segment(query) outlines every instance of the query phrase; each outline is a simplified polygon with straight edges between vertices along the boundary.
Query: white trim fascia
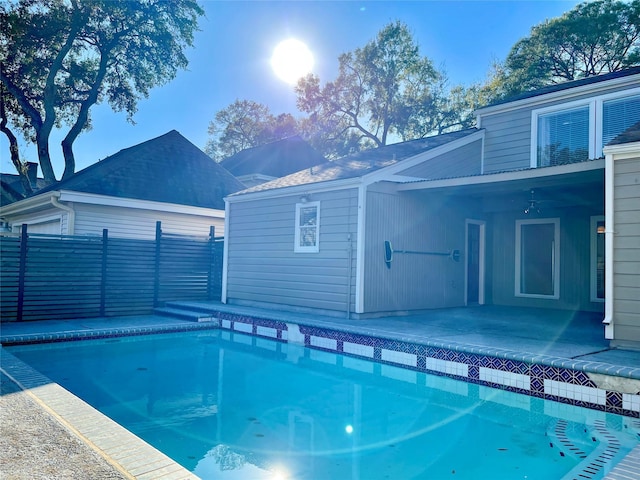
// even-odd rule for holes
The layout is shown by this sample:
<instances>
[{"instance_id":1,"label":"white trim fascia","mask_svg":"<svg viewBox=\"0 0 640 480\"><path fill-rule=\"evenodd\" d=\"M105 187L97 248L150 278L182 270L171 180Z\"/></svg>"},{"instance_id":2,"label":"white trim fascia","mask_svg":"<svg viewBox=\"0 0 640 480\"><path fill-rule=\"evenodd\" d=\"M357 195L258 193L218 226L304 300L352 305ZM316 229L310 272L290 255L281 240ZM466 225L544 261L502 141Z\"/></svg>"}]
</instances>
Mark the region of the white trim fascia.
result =
<instances>
[{"instance_id":1,"label":"white trim fascia","mask_svg":"<svg viewBox=\"0 0 640 480\"><path fill-rule=\"evenodd\" d=\"M246 202L270 198L279 198L314 193L320 193L359 187L362 182L362 177L355 177L353 178L338 180L331 180L322 182L298 185L287 187L277 188L244 194L227 196L224 200L230 203Z\"/></svg>"},{"instance_id":2,"label":"white trim fascia","mask_svg":"<svg viewBox=\"0 0 640 480\"><path fill-rule=\"evenodd\" d=\"M53 197L60 198L60 192L56 191L51 191L41 194L0 207L0 215L4 216L7 215L17 215L36 208L51 205L51 198Z\"/></svg>"},{"instance_id":3,"label":"white trim fascia","mask_svg":"<svg viewBox=\"0 0 640 480\"><path fill-rule=\"evenodd\" d=\"M455 140L403 160L397 163L363 176L363 183L368 184L374 183L380 181L392 181L393 176L399 171L406 170L438 156L445 154L479 140L483 139L485 134L484 130L480 130L462 138Z\"/></svg>"},{"instance_id":4,"label":"white trim fascia","mask_svg":"<svg viewBox=\"0 0 640 480\"><path fill-rule=\"evenodd\" d=\"M397 183L407 183L421 181L425 179L422 177L418 177L399 175L392 175L386 179L384 180L387 181Z\"/></svg>"},{"instance_id":5,"label":"white trim fascia","mask_svg":"<svg viewBox=\"0 0 640 480\"><path fill-rule=\"evenodd\" d=\"M229 211L230 205L225 199L224 235L225 241L224 240L223 255L222 277L221 296L221 303L226 304L227 302L227 288L228 266L228 262L229 234L229 217L230 219Z\"/></svg>"},{"instance_id":6,"label":"white trim fascia","mask_svg":"<svg viewBox=\"0 0 640 480\"><path fill-rule=\"evenodd\" d=\"M569 88L551 93L538 95L497 105L489 106L478 109L474 112L476 116L485 116L504 113L537 104L543 104L552 101L567 99L587 93L593 93L595 97L597 92L627 85L632 87L636 87L640 81L640 73L628 76L590 84Z\"/></svg>"},{"instance_id":7,"label":"white trim fascia","mask_svg":"<svg viewBox=\"0 0 640 480\"><path fill-rule=\"evenodd\" d=\"M461 186L476 185L547 177L603 169L605 164L604 159L590 161L571 164L507 172L498 173L438 180L427 180L398 186L398 191L404 191L426 189Z\"/></svg>"},{"instance_id":8,"label":"white trim fascia","mask_svg":"<svg viewBox=\"0 0 640 480\"><path fill-rule=\"evenodd\" d=\"M365 243L366 203L367 185L361 185L358 189L358 213L357 220L356 265L355 300L355 313L361 314L364 313L364 289L365 283L364 279L365 265Z\"/></svg>"},{"instance_id":9,"label":"white trim fascia","mask_svg":"<svg viewBox=\"0 0 640 480\"><path fill-rule=\"evenodd\" d=\"M560 217L554 217L552 218L520 219L516 219L515 224L516 228L515 237L515 268L514 291L514 296L521 298L534 298L556 300L560 300L560 263L561 259L560 256L561 252L560 245L561 238L560 231ZM553 284L554 290L553 295L533 294L522 293L521 276L521 226L529 224L554 224L553 265Z\"/></svg>"},{"instance_id":10,"label":"white trim fascia","mask_svg":"<svg viewBox=\"0 0 640 480\"><path fill-rule=\"evenodd\" d=\"M116 197L66 190L61 190L59 198L62 201L88 204L131 208L145 210L150 210L174 213L187 214L205 216L209 217L213 215L217 217L222 218L224 214L224 210L186 205L144 200L133 199L124 197Z\"/></svg>"},{"instance_id":11,"label":"white trim fascia","mask_svg":"<svg viewBox=\"0 0 640 480\"><path fill-rule=\"evenodd\" d=\"M603 152L606 156L612 155L616 160L621 159L637 158L640 154L640 142L633 142L629 143L613 145L604 147Z\"/></svg>"},{"instance_id":12,"label":"white trim fascia","mask_svg":"<svg viewBox=\"0 0 640 480\"><path fill-rule=\"evenodd\" d=\"M465 277L464 292L464 301L465 305L468 305L468 279L469 237L469 224L476 225L479 227L479 250L478 295L478 305L485 305L485 292L486 258L486 221L466 218L465 221L465 258L464 273Z\"/></svg>"},{"instance_id":13,"label":"white trim fascia","mask_svg":"<svg viewBox=\"0 0 640 480\"><path fill-rule=\"evenodd\" d=\"M613 153L609 150L616 150L612 147L606 147L605 165L605 316L603 320L605 327L605 339L612 340L615 338L614 327L614 244L614 234L615 230L614 215L615 211L614 198L614 162ZM620 145L625 146L630 144Z\"/></svg>"}]
</instances>

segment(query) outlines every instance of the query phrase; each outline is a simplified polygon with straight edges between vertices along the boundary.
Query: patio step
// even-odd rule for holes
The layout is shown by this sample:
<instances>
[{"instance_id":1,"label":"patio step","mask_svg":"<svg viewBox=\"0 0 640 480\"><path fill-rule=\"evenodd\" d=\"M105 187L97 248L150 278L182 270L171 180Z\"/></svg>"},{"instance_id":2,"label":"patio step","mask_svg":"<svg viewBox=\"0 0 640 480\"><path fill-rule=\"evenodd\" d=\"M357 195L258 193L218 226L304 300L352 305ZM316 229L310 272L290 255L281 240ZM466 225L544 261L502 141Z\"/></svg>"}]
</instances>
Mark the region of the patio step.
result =
<instances>
[{"instance_id":1,"label":"patio step","mask_svg":"<svg viewBox=\"0 0 640 480\"><path fill-rule=\"evenodd\" d=\"M210 313L196 311L188 309L179 308L168 306L153 309L155 314L185 320L196 322L217 322L217 318L212 317Z\"/></svg>"}]
</instances>

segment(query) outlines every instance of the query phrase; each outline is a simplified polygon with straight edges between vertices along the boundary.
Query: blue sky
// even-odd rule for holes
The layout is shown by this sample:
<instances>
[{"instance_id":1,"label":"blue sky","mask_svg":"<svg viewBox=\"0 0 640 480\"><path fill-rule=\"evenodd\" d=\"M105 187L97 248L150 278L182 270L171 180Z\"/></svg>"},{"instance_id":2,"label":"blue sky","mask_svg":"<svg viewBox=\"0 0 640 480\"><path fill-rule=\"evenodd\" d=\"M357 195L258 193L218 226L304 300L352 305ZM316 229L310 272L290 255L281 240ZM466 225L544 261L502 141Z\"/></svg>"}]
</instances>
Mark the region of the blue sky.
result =
<instances>
[{"instance_id":1,"label":"blue sky","mask_svg":"<svg viewBox=\"0 0 640 480\"><path fill-rule=\"evenodd\" d=\"M293 36L306 43L315 56L315 71L323 83L336 78L339 54L363 46L391 21L400 20L408 25L420 47L422 54L447 71L452 84L470 84L484 79L493 60L503 60L514 43L529 34L531 27L572 9L579 2L572 0L504 1L343 1L339 2L293 1L286 2L264 1L208 1L201 2L206 12L196 36L194 47L186 52L190 63L188 71L180 71L172 83L153 89L150 97L139 102L134 125L127 123L124 114L112 112L107 106L99 105L92 109L93 129L80 135L75 143L77 171L120 150L158 136L175 129L200 148L204 148L207 138L207 127L217 112L238 99L252 100L268 105L274 114L290 113L298 117L293 87L274 76L269 62L273 50L279 41ZM56 174L60 177L64 167L59 143L64 135L53 132L50 148ZM1 172L16 173L9 159L7 138L1 134L0 143ZM37 161L36 150L22 141L21 155L25 159Z\"/></svg>"}]
</instances>

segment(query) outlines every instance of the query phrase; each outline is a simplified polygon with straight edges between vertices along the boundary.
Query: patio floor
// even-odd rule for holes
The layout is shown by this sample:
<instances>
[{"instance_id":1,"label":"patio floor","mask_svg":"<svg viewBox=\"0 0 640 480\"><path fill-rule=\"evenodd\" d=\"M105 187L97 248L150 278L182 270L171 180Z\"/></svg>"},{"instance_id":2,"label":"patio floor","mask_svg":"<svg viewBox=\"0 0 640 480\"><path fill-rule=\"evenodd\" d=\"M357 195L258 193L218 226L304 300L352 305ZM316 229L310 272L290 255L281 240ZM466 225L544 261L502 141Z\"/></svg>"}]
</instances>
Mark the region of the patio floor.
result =
<instances>
[{"instance_id":1,"label":"patio floor","mask_svg":"<svg viewBox=\"0 0 640 480\"><path fill-rule=\"evenodd\" d=\"M213 312L231 314L345 331L366 335L465 350L560 365L572 364L591 371L629 378L636 383L640 377L640 351L611 349L604 338L601 314L552 310L489 306L435 310L416 315L370 319L350 319L279 311L243 306L224 305L214 302L179 302L169 306L165 315L155 315L10 323L0 324L0 341L5 345L77 338L89 338L213 328L217 324L197 321L199 317L211 317ZM63 425L87 442L87 448L82 457L84 464L80 471L83 475L101 466L92 464L96 452L118 467L125 477L156 478L161 472L167 479L196 478L181 467L94 410L55 384L51 384L37 374L20 366L11 368L10 355L4 356L2 371L9 367L25 390L21 393L54 410ZM640 445L604 477L608 480L635 478L640 474ZM29 460L34 472L52 468L43 458L35 457ZM18 425L15 435L27 443L33 438Z\"/></svg>"},{"instance_id":2,"label":"patio floor","mask_svg":"<svg viewBox=\"0 0 640 480\"><path fill-rule=\"evenodd\" d=\"M607 364L617 367L616 371L624 371L624 377L640 379L640 351L632 350L612 349L604 338L604 329L600 313L497 306L484 306L433 310L415 315L366 319L349 319L298 312L288 312L246 306L226 305L216 302L173 302L171 311L217 311L300 324L330 328L368 335L395 339L418 343L436 343L457 348L489 349L528 358L543 357ZM0 326L0 343L5 344L50 340L63 335L69 337L91 337L133 333L135 334L196 328L210 328L204 323L196 323L192 320L160 315L60 320L14 323L5 323Z\"/></svg>"}]
</instances>

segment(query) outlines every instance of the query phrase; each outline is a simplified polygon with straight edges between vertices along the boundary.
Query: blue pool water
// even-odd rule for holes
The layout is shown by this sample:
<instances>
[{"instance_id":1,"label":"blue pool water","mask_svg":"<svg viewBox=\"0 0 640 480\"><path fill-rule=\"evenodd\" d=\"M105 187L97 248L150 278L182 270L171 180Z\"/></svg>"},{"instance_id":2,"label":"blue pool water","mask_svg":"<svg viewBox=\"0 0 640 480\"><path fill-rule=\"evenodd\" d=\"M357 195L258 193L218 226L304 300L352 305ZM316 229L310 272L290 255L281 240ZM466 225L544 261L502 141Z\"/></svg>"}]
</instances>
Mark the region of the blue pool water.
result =
<instances>
[{"instance_id":1,"label":"blue pool water","mask_svg":"<svg viewBox=\"0 0 640 480\"><path fill-rule=\"evenodd\" d=\"M599 478L638 443L638 433L630 418L565 405L387 365L224 331L209 331L13 347L9 351L204 479L340 479L363 480L390 479L537 479L572 478L589 466L590 478Z\"/></svg>"}]
</instances>

